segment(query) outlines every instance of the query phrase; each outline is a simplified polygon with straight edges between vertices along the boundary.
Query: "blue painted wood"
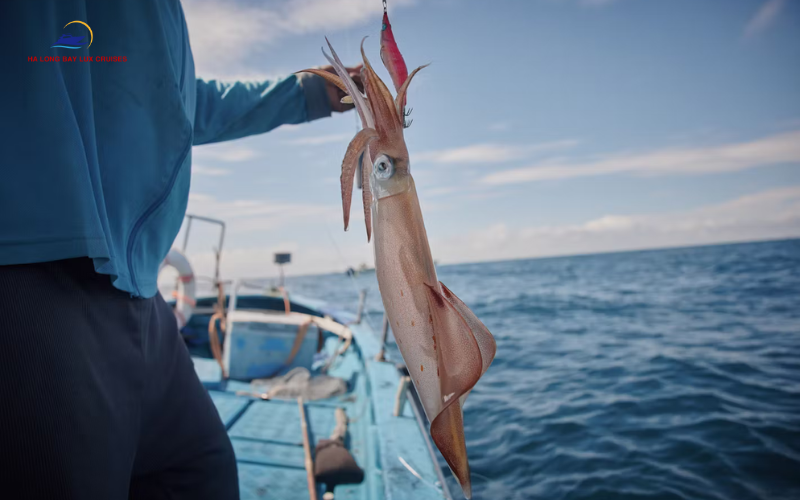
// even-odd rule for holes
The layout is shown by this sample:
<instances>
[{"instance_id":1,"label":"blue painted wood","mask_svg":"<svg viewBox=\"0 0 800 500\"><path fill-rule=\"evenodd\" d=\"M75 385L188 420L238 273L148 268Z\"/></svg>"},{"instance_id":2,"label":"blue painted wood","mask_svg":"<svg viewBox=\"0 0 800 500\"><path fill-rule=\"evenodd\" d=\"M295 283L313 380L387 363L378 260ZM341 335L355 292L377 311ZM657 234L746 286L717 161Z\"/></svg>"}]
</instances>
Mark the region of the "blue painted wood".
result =
<instances>
[{"instance_id":1,"label":"blue painted wood","mask_svg":"<svg viewBox=\"0 0 800 500\"><path fill-rule=\"evenodd\" d=\"M348 434L349 449L358 463L365 471L364 483L357 485L343 485L336 488L336 500L442 500L442 494L436 488L436 465L431 459L418 424L408 404L402 416L393 418L392 413L399 376L394 364L372 361L380 349L380 342L366 323L350 326L355 338L352 347L331 366L329 374L348 380L349 392L344 396L306 403L306 413L313 446L319 439L328 438L335 424L334 409L343 406L349 419ZM251 500L266 498L288 500L308 498L299 414L296 401L265 401L245 396L236 396L236 391L252 392L250 383L229 380L221 385L224 390L209 392L229 432L238 461L241 498ZM403 466L398 457L403 457L424 479L418 479ZM327 339L325 351L330 353L340 345L336 339Z\"/></svg>"},{"instance_id":2,"label":"blue painted wood","mask_svg":"<svg viewBox=\"0 0 800 500\"><path fill-rule=\"evenodd\" d=\"M229 376L233 379L248 380L261 377L273 376L276 372L285 373L296 367L303 367L310 368L317 348L317 340L316 335L306 335L303 340L295 357L289 365L284 364L292 350L298 331L298 325L289 325L269 323L245 322L236 322L230 321L229 364Z\"/></svg>"},{"instance_id":3,"label":"blue painted wood","mask_svg":"<svg viewBox=\"0 0 800 500\"><path fill-rule=\"evenodd\" d=\"M422 433L428 430L421 430L408 403L400 417L392 417L399 378L398 372L394 363L374 361L374 357L381 349L380 341L367 324L363 324L350 326L361 353L366 369L377 437L376 441L384 486L384 496L386 500L411 498L423 500L441 500L444 496L440 488L435 467L439 467L432 460ZM424 480L417 479L402 463L398 457L403 458Z\"/></svg>"},{"instance_id":4,"label":"blue painted wood","mask_svg":"<svg viewBox=\"0 0 800 500\"><path fill-rule=\"evenodd\" d=\"M239 398L222 392L214 391L209 391L209 394L219 413L222 421L226 428L229 428L233 422L245 409L250 403L247 399Z\"/></svg>"},{"instance_id":5,"label":"blue painted wood","mask_svg":"<svg viewBox=\"0 0 800 500\"><path fill-rule=\"evenodd\" d=\"M240 493L240 500L279 500L308 500L309 496L305 470L289 468L274 467L240 462L238 466Z\"/></svg>"},{"instance_id":6,"label":"blue painted wood","mask_svg":"<svg viewBox=\"0 0 800 500\"><path fill-rule=\"evenodd\" d=\"M254 401L246 411L233 425L228 432L231 437L269 441L277 443L294 444L302 444L302 437L300 431L300 422L297 402L261 401Z\"/></svg>"},{"instance_id":7,"label":"blue painted wood","mask_svg":"<svg viewBox=\"0 0 800 500\"><path fill-rule=\"evenodd\" d=\"M412 498L422 500L442 500L441 490L435 486L438 481L430 455L415 418L404 415L396 417L392 416L397 387L399 380L396 367L392 363L367 361L367 370L372 387L372 399L375 416L375 423L380 432L379 449L385 485L385 500ZM418 478L403 465L401 458L407 462L423 479Z\"/></svg>"},{"instance_id":8,"label":"blue painted wood","mask_svg":"<svg viewBox=\"0 0 800 500\"><path fill-rule=\"evenodd\" d=\"M302 447L303 446L271 443L258 440L248 440L236 438L230 438L238 461L242 461L268 465L299 468L304 470L304 451Z\"/></svg>"},{"instance_id":9,"label":"blue painted wood","mask_svg":"<svg viewBox=\"0 0 800 500\"><path fill-rule=\"evenodd\" d=\"M216 360L212 359L197 357L194 356L191 358L194 365L194 368L201 382L208 389L219 389L223 384L221 367L219 365Z\"/></svg>"}]
</instances>

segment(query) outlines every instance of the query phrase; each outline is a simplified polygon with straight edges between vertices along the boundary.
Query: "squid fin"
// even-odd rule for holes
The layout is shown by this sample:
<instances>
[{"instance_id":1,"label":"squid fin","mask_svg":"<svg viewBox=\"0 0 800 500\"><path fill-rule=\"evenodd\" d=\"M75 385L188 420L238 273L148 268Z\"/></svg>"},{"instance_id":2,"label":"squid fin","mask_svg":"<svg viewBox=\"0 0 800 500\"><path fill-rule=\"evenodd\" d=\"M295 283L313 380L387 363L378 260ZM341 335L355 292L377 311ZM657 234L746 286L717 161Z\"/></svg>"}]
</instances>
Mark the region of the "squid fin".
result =
<instances>
[{"instance_id":1,"label":"squid fin","mask_svg":"<svg viewBox=\"0 0 800 500\"><path fill-rule=\"evenodd\" d=\"M480 350L482 361L482 366L481 375L486 372L495 357L496 351L496 343L492 335L487 328L476 316L463 301L462 301L449 289L444 284L440 282L443 295L448 301L459 313L468 325L474 336Z\"/></svg>"},{"instance_id":2,"label":"squid fin","mask_svg":"<svg viewBox=\"0 0 800 500\"><path fill-rule=\"evenodd\" d=\"M442 396L442 409L432 420L430 429L433 440L452 470L468 499L471 495L470 472L463 429L463 418L460 398L472 389L481 376L483 365L480 348L470 327L460 313L435 286L427 285L433 330L436 339L440 389Z\"/></svg>"},{"instance_id":3,"label":"squid fin","mask_svg":"<svg viewBox=\"0 0 800 500\"><path fill-rule=\"evenodd\" d=\"M358 166L359 158L371 140L376 138L378 134L374 129L368 128L364 128L352 139L347 149L342 165L342 170L340 179L343 209L344 230L348 229L354 178L355 172Z\"/></svg>"},{"instance_id":4,"label":"squid fin","mask_svg":"<svg viewBox=\"0 0 800 500\"><path fill-rule=\"evenodd\" d=\"M482 361L482 367L481 376L487 371L495 356L496 352L496 344L492 335L486 327L469 308L469 307L441 282L440 283L443 295L448 301L462 316L472 332L480 350ZM470 391L466 391L460 398L460 402L463 408Z\"/></svg>"}]
</instances>

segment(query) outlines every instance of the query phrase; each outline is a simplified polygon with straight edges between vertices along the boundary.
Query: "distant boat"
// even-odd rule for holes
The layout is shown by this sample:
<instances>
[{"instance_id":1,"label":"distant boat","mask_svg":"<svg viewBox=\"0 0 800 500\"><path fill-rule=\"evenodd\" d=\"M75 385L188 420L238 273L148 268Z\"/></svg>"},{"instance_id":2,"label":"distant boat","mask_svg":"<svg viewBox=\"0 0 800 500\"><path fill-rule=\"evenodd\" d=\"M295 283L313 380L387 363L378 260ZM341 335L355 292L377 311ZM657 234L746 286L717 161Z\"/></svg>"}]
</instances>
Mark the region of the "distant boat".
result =
<instances>
[{"instance_id":1,"label":"distant boat","mask_svg":"<svg viewBox=\"0 0 800 500\"><path fill-rule=\"evenodd\" d=\"M349 267L346 271L346 276L357 276L362 273L371 272L375 271L375 267L369 267L366 263L362 263L356 268Z\"/></svg>"},{"instance_id":2,"label":"distant boat","mask_svg":"<svg viewBox=\"0 0 800 500\"><path fill-rule=\"evenodd\" d=\"M61 36L52 47L78 48L82 45L81 41L86 37L84 36L79 36L77 37L70 34L62 34Z\"/></svg>"}]
</instances>

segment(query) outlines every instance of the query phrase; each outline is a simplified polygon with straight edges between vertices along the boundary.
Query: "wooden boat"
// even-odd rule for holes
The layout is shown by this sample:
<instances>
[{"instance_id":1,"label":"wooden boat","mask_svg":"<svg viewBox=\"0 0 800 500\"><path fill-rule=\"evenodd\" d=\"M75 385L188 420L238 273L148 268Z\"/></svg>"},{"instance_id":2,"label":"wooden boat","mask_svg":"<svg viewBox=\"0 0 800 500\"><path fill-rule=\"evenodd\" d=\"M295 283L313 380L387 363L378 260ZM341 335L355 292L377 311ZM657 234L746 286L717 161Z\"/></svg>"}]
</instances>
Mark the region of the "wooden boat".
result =
<instances>
[{"instance_id":1,"label":"wooden boat","mask_svg":"<svg viewBox=\"0 0 800 500\"><path fill-rule=\"evenodd\" d=\"M285 290L265 288L243 281L226 284L219 278L219 258L214 280L218 295L192 299L194 313L180 330L193 357L198 376L207 389L227 429L236 454L242 499L295 499L382 500L387 499L438 500L451 498L428 433L428 424L405 368L386 358L383 339L363 319L363 299L357 312L330 310L323 302L295 296ZM189 215L186 240L193 218L220 224L222 229L217 255L225 237L223 222ZM359 476L357 468L363 470L362 481L352 484ZM301 384L287 383L299 374ZM353 467L343 450L349 453L357 467ZM179 292L172 304L182 302Z\"/></svg>"}]
</instances>

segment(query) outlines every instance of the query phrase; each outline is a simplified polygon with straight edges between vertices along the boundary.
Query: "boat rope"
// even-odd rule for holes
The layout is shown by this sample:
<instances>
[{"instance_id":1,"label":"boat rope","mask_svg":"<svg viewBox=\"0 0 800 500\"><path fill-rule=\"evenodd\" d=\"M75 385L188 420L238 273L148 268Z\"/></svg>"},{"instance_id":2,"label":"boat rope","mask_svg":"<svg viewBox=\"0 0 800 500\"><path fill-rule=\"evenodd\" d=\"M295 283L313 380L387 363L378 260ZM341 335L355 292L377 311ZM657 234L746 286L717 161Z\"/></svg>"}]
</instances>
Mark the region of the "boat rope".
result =
<instances>
[{"instance_id":1,"label":"boat rope","mask_svg":"<svg viewBox=\"0 0 800 500\"><path fill-rule=\"evenodd\" d=\"M225 332L225 318L223 312L217 311L210 317L208 328L210 349L214 358L222 370L223 379L227 379L228 375L225 369L222 357L222 349L217 328L217 320L219 320L221 330Z\"/></svg>"},{"instance_id":2,"label":"boat rope","mask_svg":"<svg viewBox=\"0 0 800 500\"><path fill-rule=\"evenodd\" d=\"M222 355L222 347L219 333L217 329L217 320L219 320L219 329L223 332L227 331L225 308L225 300L224 287L221 282L216 281L216 285L218 290L217 297L217 302L215 306L215 311L209 321L208 328L210 349L214 358L221 367L223 379L228 379L228 374L223 362Z\"/></svg>"},{"instance_id":3,"label":"boat rope","mask_svg":"<svg viewBox=\"0 0 800 500\"><path fill-rule=\"evenodd\" d=\"M291 310L290 301L288 295L288 293L283 285L277 288L280 292L284 302L285 312L288 316L290 314Z\"/></svg>"},{"instance_id":4,"label":"boat rope","mask_svg":"<svg viewBox=\"0 0 800 500\"><path fill-rule=\"evenodd\" d=\"M309 319L298 326L298 330L294 340L294 343L290 352L286 359L283 362L274 372L262 378L268 379L277 376L280 372L291 364L299 352L307 332L313 321Z\"/></svg>"},{"instance_id":5,"label":"boat rope","mask_svg":"<svg viewBox=\"0 0 800 500\"><path fill-rule=\"evenodd\" d=\"M335 410L335 419L336 423L331 435L329 439L333 441L339 440L344 441L345 437L347 433L348 421L347 416L345 410L341 407L337 407Z\"/></svg>"},{"instance_id":6,"label":"boat rope","mask_svg":"<svg viewBox=\"0 0 800 500\"><path fill-rule=\"evenodd\" d=\"M193 307L196 307L196 300L181 293L176 290L174 290L171 295L176 299L176 302L182 302L187 304Z\"/></svg>"},{"instance_id":7,"label":"boat rope","mask_svg":"<svg viewBox=\"0 0 800 500\"><path fill-rule=\"evenodd\" d=\"M345 337L341 343L341 347L335 351L333 355L327 360L325 364L321 369L321 373L327 373L330 368L338 357L345 353L350 346L352 342L352 335Z\"/></svg>"}]
</instances>

